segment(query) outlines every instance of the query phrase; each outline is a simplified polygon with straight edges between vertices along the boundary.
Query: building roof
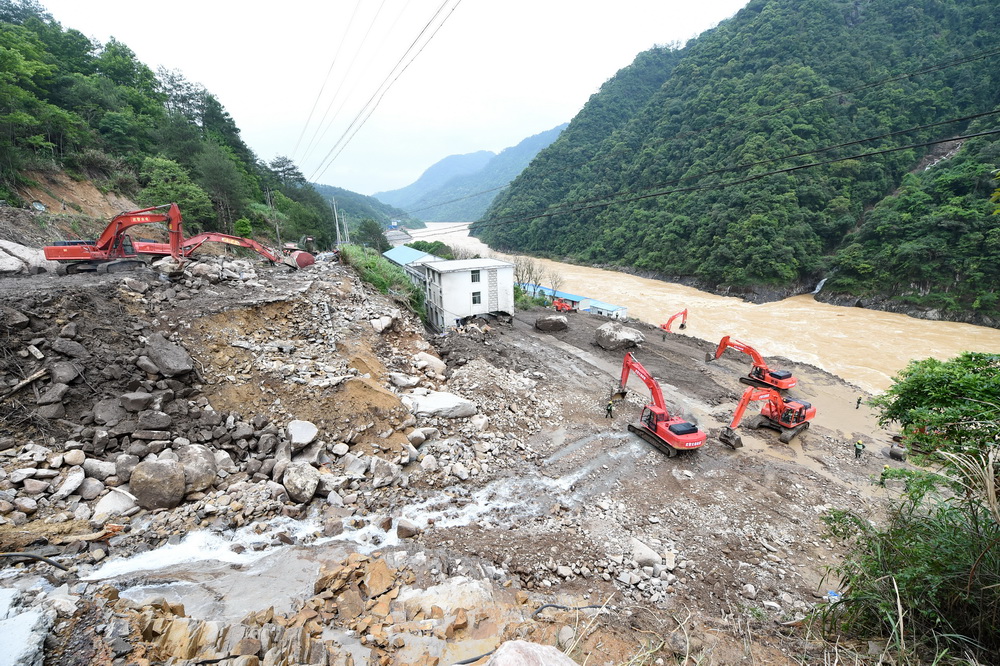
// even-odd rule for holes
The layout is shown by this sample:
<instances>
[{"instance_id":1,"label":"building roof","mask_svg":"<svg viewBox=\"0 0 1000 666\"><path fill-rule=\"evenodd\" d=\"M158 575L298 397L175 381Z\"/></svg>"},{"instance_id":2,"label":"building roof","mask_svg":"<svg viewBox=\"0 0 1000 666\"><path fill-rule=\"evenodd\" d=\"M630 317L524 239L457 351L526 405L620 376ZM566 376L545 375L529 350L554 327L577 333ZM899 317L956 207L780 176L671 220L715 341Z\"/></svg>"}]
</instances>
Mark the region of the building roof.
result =
<instances>
[{"instance_id":1,"label":"building roof","mask_svg":"<svg viewBox=\"0 0 1000 666\"><path fill-rule=\"evenodd\" d=\"M434 256L407 246L397 246L383 253L384 257L401 266L406 266L425 258L435 258Z\"/></svg>"},{"instance_id":2,"label":"building roof","mask_svg":"<svg viewBox=\"0 0 1000 666\"><path fill-rule=\"evenodd\" d=\"M419 263L432 268L436 271L442 273L481 269L514 267L512 263L500 260L486 258L459 260L442 260L432 255L428 255Z\"/></svg>"},{"instance_id":3,"label":"building roof","mask_svg":"<svg viewBox=\"0 0 1000 666\"><path fill-rule=\"evenodd\" d=\"M604 310L612 311L623 310L627 310L627 306L614 305L591 299L590 302L591 308L596 308Z\"/></svg>"},{"instance_id":4,"label":"building roof","mask_svg":"<svg viewBox=\"0 0 1000 666\"><path fill-rule=\"evenodd\" d=\"M562 298L562 299L574 302L581 302L585 300L592 300L587 297L571 294L560 291L556 291L548 287L529 283L519 283L521 287L530 290L540 292L548 296Z\"/></svg>"}]
</instances>

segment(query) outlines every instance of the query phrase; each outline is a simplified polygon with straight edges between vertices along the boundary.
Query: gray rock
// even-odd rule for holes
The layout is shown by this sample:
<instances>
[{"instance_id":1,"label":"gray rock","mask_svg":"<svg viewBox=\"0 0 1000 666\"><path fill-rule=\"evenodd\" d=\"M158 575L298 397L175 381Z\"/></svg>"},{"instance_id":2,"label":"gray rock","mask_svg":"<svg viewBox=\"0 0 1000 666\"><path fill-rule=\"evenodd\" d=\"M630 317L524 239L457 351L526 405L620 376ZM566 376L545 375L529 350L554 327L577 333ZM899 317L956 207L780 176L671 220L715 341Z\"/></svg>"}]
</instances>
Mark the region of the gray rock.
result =
<instances>
[{"instance_id":1,"label":"gray rock","mask_svg":"<svg viewBox=\"0 0 1000 666\"><path fill-rule=\"evenodd\" d=\"M168 341L160 334L156 333L147 338L145 354L158 369L160 373L167 377L172 377L184 374L194 369L193 359L182 347Z\"/></svg>"},{"instance_id":2,"label":"gray rock","mask_svg":"<svg viewBox=\"0 0 1000 666\"><path fill-rule=\"evenodd\" d=\"M310 501L315 496L320 477L318 470L306 463L291 462L287 465L282 478L282 483L289 498L293 501L303 503Z\"/></svg>"},{"instance_id":3,"label":"gray rock","mask_svg":"<svg viewBox=\"0 0 1000 666\"><path fill-rule=\"evenodd\" d=\"M105 487L104 483L95 478L85 478L78 489L77 492L83 499L89 501L95 499L104 491Z\"/></svg>"},{"instance_id":4,"label":"gray rock","mask_svg":"<svg viewBox=\"0 0 1000 666\"><path fill-rule=\"evenodd\" d=\"M524 641L515 640L506 642L500 645L486 663L486 666L576 666L576 662L569 658L554 646L537 644Z\"/></svg>"},{"instance_id":5,"label":"gray rock","mask_svg":"<svg viewBox=\"0 0 1000 666\"><path fill-rule=\"evenodd\" d=\"M312 423L308 421L298 420L292 420L288 425L286 429L291 442L293 451L297 451L311 443L316 437L318 433L318 428Z\"/></svg>"},{"instance_id":6,"label":"gray rock","mask_svg":"<svg viewBox=\"0 0 1000 666\"><path fill-rule=\"evenodd\" d=\"M102 482L110 476L115 475L117 470L115 462L107 462L99 460L95 458L87 458L83 464L83 469L87 477L94 478Z\"/></svg>"},{"instance_id":7,"label":"gray rock","mask_svg":"<svg viewBox=\"0 0 1000 666\"><path fill-rule=\"evenodd\" d=\"M153 361L143 354L136 361L136 366L141 370L149 374L154 375L159 374L159 369Z\"/></svg>"},{"instance_id":8,"label":"gray rock","mask_svg":"<svg viewBox=\"0 0 1000 666\"><path fill-rule=\"evenodd\" d=\"M554 332L566 330L568 327L568 318L562 315L550 314L537 318L534 325L536 329L545 332Z\"/></svg>"},{"instance_id":9,"label":"gray rock","mask_svg":"<svg viewBox=\"0 0 1000 666\"><path fill-rule=\"evenodd\" d=\"M19 311L9 308L0 308L0 325L10 330L22 330L26 328L30 325L30 319L25 315Z\"/></svg>"},{"instance_id":10,"label":"gray rock","mask_svg":"<svg viewBox=\"0 0 1000 666\"><path fill-rule=\"evenodd\" d=\"M97 502L93 510L93 519L99 521L115 516L123 515L130 511L138 505L137 499L134 495L119 488L111 488L108 493Z\"/></svg>"},{"instance_id":11,"label":"gray rock","mask_svg":"<svg viewBox=\"0 0 1000 666\"><path fill-rule=\"evenodd\" d=\"M421 370L429 370L436 375L444 375L447 369L445 362L439 358L426 352L420 352L414 355L414 367Z\"/></svg>"},{"instance_id":12,"label":"gray rock","mask_svg":"<svg viewBox=\"0 0 1000 666\"><path fill-rule=\"evenodd\" d=\"M606 323L597 329L595 336L595 343L605 349L611 351L616 351L635 346L644 342L644 335L636 329L624 326L619 322L613 321Z\"/></svg>"},{"instance_id":13,"label":"gray rock","mask_svg":"<svg viewBox=\"0 0 1000 666\"><path fill-rule=\"evenodd\" d=\"M54 383L68 384L80 374L78 369L73 363L66 361L59 361L49 366L49 376Z\"/></svg>"},{"instance_id":14,"label":"gray rock","mask_svg":"<svg viewBox=\"0 0 1000 666\"><path fill-rule=\"evenodd\" d=\"M40 666L45 659L44 642L56 618L56 612L31 609L19 614L12 608L8 618L0 621L0 636L3 636L2 664L12 666Z\"/></svg>"},{"instance_id":15,"label":"gray rock","mask_svg":"<svg viewBox=\"0 0 1000 666\"><path fill-rule=\"evenodd\" d=\"M38 405L49 405L59 403L61 403L69 389L69 386L63 383L54 383L48 387L44 393L39 398L37 402Z\"/></svg>"},{"instance_id":16,"label":"gray rock","mask_svg":"<svg viewBox=\"0 0 1000 666\"><path fill-rule=\"evenodd\" d=\"M112 426L116 425L127 417L127 413L120 403L119 399L109 398L97 402L94 406L93 410L95 422L106 425Z\"/></svg>"},{"instance_id":17,"label":"gray rock","mask_svg":"<svg viewBox=\"0 0 1000 666\"><path fill-rule=\"evenodd\" d=\"M405 389L414 387L418 385L420 381L419 377L412 376L397 372L391 372L389 375L391 381L396 387Z\"/></svg>"},{"instance_id":18,"label":"gray rock","mask_svg":"<svg viewBox=\"0 0 1000 666\"><path fill-rule=\"evenodd\" d=\"M373 477L373 487L378 488L392 485L399 477L400 473L400 467L377 456L373 456L371 459L370 469Z\"/></svg>"},{"instance_id":19,"label":"gray rock","mask_svg":"<svg viewBox=\"0 0 1000 666\"><path fill-rule=\"evenodd\" d=\"M131 477L132 472L139 463L141 459L136 455L125 453L121 453L115 460L115 474L121 482L128 483Z\"/></svg>"},{"instance_id":20,"label":"gray rock","mask_svg":"<svg viewBox=\"0 0 1000 666\"><path fill-rule=\"evenodd\" d=\"M153 394L140 391L127 393L120 397L120 403L123 408L129 412L136 413L140 412L148 407L153 400Z\"/></svg>"},{"instance_id":21,"label":"gray rock","mask_svg":"<svg viewBox=\"0 0 1000 666\"><path fill-rule=\"evenodd\" d=\"M141 462L133 470L129 485L131 493L135 496L140 507L147 509L164 508L173 508L179 505L185 496L185 468L180 462L155 460Z\"/></svg>"},{"instance_id":22,"label":"gray rock","mask_svg":"<svg viewBox=\"0 0 1000 666\"><path fill-rule=\"evenodd\" d=\"M348 478L357 479L363 479L369 467L369 460L365 457L359 457L353 454L347 453L341 460L344 466L345 474Z\"/></svg>"},{"instance_id":23,"label":"gray rock","mask_svg":"<svg viewBox=\"0 0 1000 666\"><path fill-rule=\"evenodd\" d=\"M75 492L80 486L86 477L83 467L75 466L70 469L60 487L52 497L52 499L57 500L64 499Z\"/></svg>"},{"instance_id":24,"label":"gray rock","mask_svg":"<svg viewBox=\"0 0 1000 666\"><path fill-rule=\"evenodd\" d=\"M66 414L65 406L61 403L48 404L40 407L35 411L36 415L44 419L51 420L64 418Z\"/></svg>"},{"instance_id":25,"label":"gray rock","mask_svg":"<svg viewBox=\"0 0 1000 666\"><path fill-rule=\"evenodd\" d=\"M87 457L81 449L72 449L64 453L63 458L64 463L71 466L82 466Z\"/></svg>"},{"instance_id":26,"label":"gray rock","mask_svg":"<svg viewBox=\"0 0 1000 666\"><path fill-rule=\"evenodd\" d=\"M477 407L474 402L448 392L428 391L424 393L414 393L406 396L413 406L412 411L416 415L443 418L462 418L474 415L477 411Z\"/></svg>"},{"instance_id":27,"label":"gray rock","mask_svg":"<svg viewBox=\"0 0 1000 666\"><path fill-rule=\"evenodd\" d=\"M58 338L50 343L51 349L63 355L73 358L83 358L89 355L87 349L80 343L64 338Z\"/></svg>"},{"instance_id":28,"label":"gray rock","mask_svg":"<svg viewBox=\"0 0 1000 666\"><path fill-rule=\"evenodd\" d=\"M396 530L398 538L403 539L411 538L419 534L420 530L415 524L408 520L402 518L397 521Z\"/></svg>"},{"instance_id":29,"label":"gray rock","mask_svg":"<svg viewBox=\"0 0 1000 666\"><path fill-rule=\"evenodd\" d=\"M218 471L215 457L213 453L207 446L196 444L178 447L176 451L179 462L183 465L186 482L186 493L195 492L204 490L210 487L215 481Z\"/></svg>"},{"instance_id":30,"label":"gray rock","mask_svg":"<svg viewBox=\"0 0 1000 666\"><path fill-rule=\"evenodd\" d=\"M37 501L31 498L23 496L19 496L14 499L13 503L15 510L27 515L34 513L37 509Z\"/></svg>"},{"instance_id":31,"label":"gray rock","mask_svg":"<svg viewBox=\"0 0 1000 666\"><path fill-rule=\"evenodd\" d=\"M173 421L172 417L164 412L153 410L148 410L140 413L138 420L138 428L145 430L166 430L172 425Z\"/></svg>"},{"instance_id":32,"label":"gray rock","mask_svg":"<svg viewBox=\"0 0 1000 666\"><path fill-rule=\"evenodd\" d=\"M641 541L633 537L629 540L632 553L632 558L641 566L652 566L661 564L661 556L653 549Z\"/></svg>"},{"instance_id":33,"label":"gray rock","mask_svg":"<svg viewBox=\"0 0 1000 666\"><path fill-rule=\"evenodd\" d=\"M24 493L30 495L38 495L48 490L50 483L49 481L42 479L30 478L24 480L22 487Z\"/></svg>"}]
</instances>

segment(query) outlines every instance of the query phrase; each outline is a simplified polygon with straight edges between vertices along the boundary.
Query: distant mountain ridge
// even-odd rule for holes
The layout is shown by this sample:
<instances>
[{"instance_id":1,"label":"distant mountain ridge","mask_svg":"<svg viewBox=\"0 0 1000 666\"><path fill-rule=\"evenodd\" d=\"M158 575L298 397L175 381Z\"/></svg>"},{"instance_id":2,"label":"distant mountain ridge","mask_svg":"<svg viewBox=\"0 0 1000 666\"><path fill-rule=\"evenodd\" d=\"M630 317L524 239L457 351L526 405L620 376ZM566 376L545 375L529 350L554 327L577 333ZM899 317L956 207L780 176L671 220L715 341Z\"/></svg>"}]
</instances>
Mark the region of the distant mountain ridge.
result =
<instances>
[{"instance_id":1,"label":"distant mountain ridge","mask_svg":"<svg viewBox=\"0 0 1000 666\"><path fill-rule=\"evenodd\" d=\"M367 218L373 219L383 227L388 227L394 221L398 221L401 227L416 229L426 227L421 221L414 219L404 211L387 204L370 196L363 195L346 189L312 182L312 186L328 203L335 200L338 212L342 219L346 214L349 224L356 227L360 220Z\"/></svg>"},{"instance_id":2,"label":"distant mountain ridge","mask_svg":"<svg viewBox=\"0 0 1000 666\"><path fill-rule=\"evenodd\" d=\"M505 149L498 154L486 151L446 157L426 170L416 182L401 189L373 194L378 200L405 210L414 217L427 221L469 221L479 219L499 192L527 167L538 153L556 140L568 124L563 124L550 130L528 137L516 145Z\"/></svg>"}]
</instances>

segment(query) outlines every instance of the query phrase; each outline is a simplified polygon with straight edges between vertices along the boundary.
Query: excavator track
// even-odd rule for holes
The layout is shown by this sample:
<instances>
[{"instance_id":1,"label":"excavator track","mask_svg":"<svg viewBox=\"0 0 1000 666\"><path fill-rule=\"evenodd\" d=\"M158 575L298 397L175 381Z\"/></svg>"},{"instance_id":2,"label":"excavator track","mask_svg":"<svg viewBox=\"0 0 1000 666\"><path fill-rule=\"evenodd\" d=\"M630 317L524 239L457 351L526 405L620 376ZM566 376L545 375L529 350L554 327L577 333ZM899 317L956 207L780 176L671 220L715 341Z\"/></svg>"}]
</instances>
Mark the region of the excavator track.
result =
<instances>
[{"instance_id":1,"label":"excavator track","mask_svg":"<svg viewBox=\"0 0 1000 666\"><path fill-rule=\"evenodd\" d=\"M759 388L770 388L781 391L783 390L771 384L769 384L760 380L751 378L746 376L739 377L739 382L743 384Z\"/></svg>"},{"instance_id":2,"label":"excavator track","mask_svg":"<svg viewBox=\"0 0 1000 666\"><path fill-rule=\"evenodd\" d=\"M635 434L661 451L665 453L667 457L672 458L678 455L679 451L651 433L645 428L630 423L628 426L629 431Z\"/></svg>"},{"instance_id":3,"label":"excavator track","mask_svg":"<svg viewBox=\"0 0 1000 666\"><path fill-rule=\"evenodd\" d=\"M783 429L778 440L785 444L787 444L800 433L809 428L810 423L807 421L794 428Z\"/></svg>"}]
</instances>

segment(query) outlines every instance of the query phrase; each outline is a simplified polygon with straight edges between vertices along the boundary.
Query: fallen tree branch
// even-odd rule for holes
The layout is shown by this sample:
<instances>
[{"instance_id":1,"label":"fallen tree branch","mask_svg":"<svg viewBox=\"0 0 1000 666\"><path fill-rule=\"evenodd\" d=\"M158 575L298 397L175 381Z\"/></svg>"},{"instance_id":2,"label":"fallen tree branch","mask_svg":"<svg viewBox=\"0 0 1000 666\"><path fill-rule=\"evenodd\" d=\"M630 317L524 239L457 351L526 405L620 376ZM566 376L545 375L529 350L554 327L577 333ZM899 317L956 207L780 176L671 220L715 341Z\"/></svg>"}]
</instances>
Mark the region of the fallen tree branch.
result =
<instances>
[{"instance_id":1,"label":"fallen tree branch","mask_svg":"<svg viewBox=\"0 0 1000 666\"><path fill-rule=\"evenodd\" d=\"M0 400L4 400L13 395L21 389L39 379L48 373L48 368L44 368L34 373L11 388L0 396Z\"/></svg>"}]
</instances>

